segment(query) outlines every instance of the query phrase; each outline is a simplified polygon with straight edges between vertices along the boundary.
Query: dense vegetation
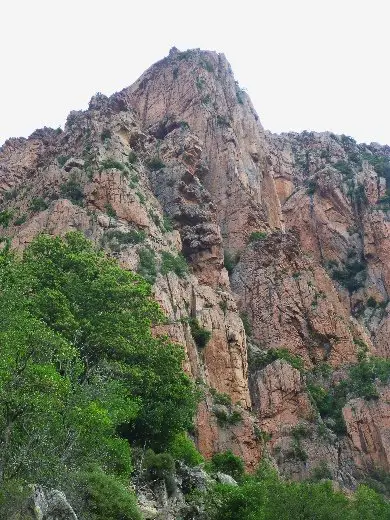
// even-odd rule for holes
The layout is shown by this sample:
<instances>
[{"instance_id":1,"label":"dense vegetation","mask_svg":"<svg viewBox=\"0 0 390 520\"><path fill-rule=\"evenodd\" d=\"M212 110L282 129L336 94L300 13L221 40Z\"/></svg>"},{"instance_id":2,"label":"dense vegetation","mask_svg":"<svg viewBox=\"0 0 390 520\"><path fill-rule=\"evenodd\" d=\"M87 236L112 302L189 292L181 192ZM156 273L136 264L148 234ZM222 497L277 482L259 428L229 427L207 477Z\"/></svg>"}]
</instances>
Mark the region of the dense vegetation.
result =
<instances>
[{"instance_id":1,"label":"dense vegetation","mask_svg":"<svg viewBox=\"0 0 390 520\"><path fill-rule=\"evenodd\" d=\"M142 453L142 470L146 478L164 480L169 491L174 485L175 460L194 466L204 461L185 432L191 427L197 399L194 387L182 370L183 350L165 338L152 336L151 327L163 319L160 309L152 299L150 285L141 277L124 270L99 252L80 233L70 233L63 239L42 235L33 241L22 257L15 255L4 241L0 259L0 343L0 518L11 518L15 511L21 510L30 492L28 485L34 482L64 490L76 511L85 520L141 520L135 498L128 486L132 468L132 454ZM245 476L242 461L230 452L215 455L205 467L211 472L222 471L239 480L239 487L220 484L212 487L202 496L195 492L188 496L189 503L201 500L205 518L212 520L333 519L384 519L390 517L389 505L369 487L361 487L351 499L332 489L330 483L293 483L280 480L272 470L263 465L255 477ZM377 362L362 360L350 377L349 383L355 393L373 398L373 383L376 378L388 379L388 366ZM208 332L192 319L191 330L199 347L207 344ZM229 404L227 396L215 393L214 401ZM317 398L318 407L326 414L328 403ZM266 364L270 359L258 360Z\"/></svg>"},{"instance_id":2,"label":"dense vegetation","mask_svg":"<svg viewBox=\"0 0 390 520\"><path fill-rule=\"evenodd\" d=\"M351 498L333 489L330 481L316 483L308 482L287 482L280 479L274 470L263 464L255 477L244 477L238 487L219 484L208 496L206 500L207 518L211 520L339 520L387 520L390 516L390 505L373 490L365 486L360 486L356 492Z\"/></svg>"},{"instance_id":3,"label":"dense vegetation","mask_svg":"<svg viewBox=\"0 0 390 520\"><path fill-rule=\"evenodd\" d=\"M90 242L78 233L69 233L65 239L39 236L20 259L5 247L0 255L0 343L0 484L3 491L0 518L7 517L9 506L15 503L15 493L28 483L39 483L59 487L69 492L75 503L94 502L93 514L84 518L139 518L135 506L129 509L129 501L134 504L134 499L122 485L128 481L131 470L130 446L141 445L161 452L171 444L177 435L190 427L196 404L196 396L192 384L181 368L183 350L165 339L152 337L151 325L163 319L159 306L151 298L150 285L138 276L122 269L114 262L94 250ZM110 504L113 514L108 516L107 501L110 494L122 503ZM130 515L120 513L122 506L135 512ZM70 485L76 481L85 483L75 488ZM105 514L99 504L99 500L104 502ZM100 490L107 487L105 498Z\"/></svg>"}]
</instances>

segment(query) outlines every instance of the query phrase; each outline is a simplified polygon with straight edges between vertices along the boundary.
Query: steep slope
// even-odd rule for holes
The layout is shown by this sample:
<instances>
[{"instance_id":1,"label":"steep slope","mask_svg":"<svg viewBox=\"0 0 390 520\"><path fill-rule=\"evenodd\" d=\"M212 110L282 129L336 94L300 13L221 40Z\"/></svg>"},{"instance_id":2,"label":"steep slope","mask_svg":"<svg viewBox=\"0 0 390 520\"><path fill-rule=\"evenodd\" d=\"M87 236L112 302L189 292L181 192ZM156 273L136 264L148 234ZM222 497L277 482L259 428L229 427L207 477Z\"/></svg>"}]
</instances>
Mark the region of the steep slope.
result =
<instances>
[{"instance_id":1,"label":"steep slope","mask_svg":"<svg viewBox=\"0 0 390 520\"><path fill-rule=\"evenodd\" d=\"M387 312L390 277L387 183L390 179L390 148L377 145L357 145L352 138L326 133L283 134L279 136L265 132L246 93L240 89L223 54L197 50L181 52L174 48L167 57L149 68L135 84L108 98L100 94L93 97L87 111L71 112L64 131L48 129L38 130L27 139L10 139L0 150L1 223L4 237L11 237L13 246L21 250L39 233L63 234L70 229L79 229L128 269L138 270L153 283L155 295L167 315L167 324L155 332L167 334L186 350L186 368L203 392L195 435L199 448L206 456L228 448L243 457L248 468L254 469L266 449L284 473L297 478L310 477L316 468L326 466L334 479L351 488L376 467L389 470L390 431L387 375L369 366L371 354L388 358L390 321ZM370 395L357 387L350 367L366 368L370 367L369 382L379 389ZM339 381L351 381L346 388Z\"/></svg>"}]
</instances>

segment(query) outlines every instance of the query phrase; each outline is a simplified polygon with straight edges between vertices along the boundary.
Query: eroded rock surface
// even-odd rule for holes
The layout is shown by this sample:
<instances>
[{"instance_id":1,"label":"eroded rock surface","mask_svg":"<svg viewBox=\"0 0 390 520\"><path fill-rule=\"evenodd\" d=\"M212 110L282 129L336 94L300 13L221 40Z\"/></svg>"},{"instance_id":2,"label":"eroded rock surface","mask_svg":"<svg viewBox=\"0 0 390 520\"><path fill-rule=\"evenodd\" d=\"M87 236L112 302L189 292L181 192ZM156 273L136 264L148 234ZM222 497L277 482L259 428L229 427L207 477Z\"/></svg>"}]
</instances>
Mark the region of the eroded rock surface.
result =
<instances>
[{"instance_id":1,"label":"eroded rock surface","mask_svg":"<svg viewBox=\"0 0 390 520\"><path fill-rule=\"evenodd\" d=\"M241 90L224 55L197 49L183 53L173 48L168 56L148 69L135 84L110 97L94 95L87 110L69 113L64 132L46 128L35 132L27 139L9 139L0 150L0 184L2 236L11 238L13 247L23 250L40 231L59 236L77 228L127 268L141 271L152 282L154 294L168 318L167 323L155 330L182 344L186 354L185 370L202 388L205 396L198 409L196 440L206 458L216 452L230 449L243 458L249 470L254 470L265 450L271 453L282 472L297 478L309 478L317 468L350 488L374 465L389 470L388 385L384 381L375 402L347 394L344 412L346 431L334 433L332 421L323 422L308 381L318 368L330 366L330 381L319 381L326 393L348 376L350 367L373 355L390 357L390 320L387 312L390 286L389 198L387 190L390 180L390 147L358 144L349 136L309 132L276 135L264 130L246 92ZM180 252L190 267L188 273L161 270L166 254L176 257ZM199 348L191 335L190 318L212 333L207 346ZM248 367L248 338L266 362ZM220 410L214 401L217 394L227 394L232 403ZM148 265L141 264L145 251L150 252ZM234 411L239 420L228 422ZM282 348L284 359L277 359Z\"/></svg>"}]
</instances>

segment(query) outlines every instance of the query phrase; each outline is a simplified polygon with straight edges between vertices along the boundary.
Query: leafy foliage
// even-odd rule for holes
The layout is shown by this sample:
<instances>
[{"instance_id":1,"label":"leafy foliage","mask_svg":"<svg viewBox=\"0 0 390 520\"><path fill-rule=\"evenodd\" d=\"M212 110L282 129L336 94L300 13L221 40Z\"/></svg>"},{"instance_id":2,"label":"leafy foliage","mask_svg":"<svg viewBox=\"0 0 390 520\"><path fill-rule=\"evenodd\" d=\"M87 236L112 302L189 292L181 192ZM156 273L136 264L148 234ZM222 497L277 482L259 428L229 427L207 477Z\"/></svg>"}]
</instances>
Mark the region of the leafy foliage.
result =
<instances>
[{"instance_id":1,"label":"leafy foliage","mask_svg":"<svg viewBox=\"0 0 390 520\"><path fill-rule=\"evenodd\" d=\"M117 214L111 203L107 203L106 205L105 203L105 210L107 214L110 218L116 218L117 216Z\"/></svg>"},{"instance_id":2,"label":"leafy foliage","mask_svg":"<svg viewBox=\"0 0 390 520\"><path fill-rule=\"evenodd\" d=\"M158 157L154 157L147 161L146 163L150 170L155 171L157 171L165 167L165 165L162 160Z\"/></svg>"},{"instance_id":3,"label":"leafy foliage","mask_svg":"<svg viewBox=\"0 0 390 520\"><path fill-rule=\"evenodd\" d=\"M72 503L76 505L78 512L82 514L82 518L86 520L142 520L143 517L138 509L135 495L129 491L123 484L113 477L106 474L98 468L88 468L88 471L82 471L76 474L73 489L69 489L69 496L73 498Z\"/></svg>"},{"instance_id":4,"label":"leafy foliage","mask_svg":"<svg viewBox=\"0 0 390 520\"><path fill-rule=\"evenodd\" d=\"M244 464L241 458L236 456L230 450L228 451L214 454L212 458L212 469L229 475L238 480L244 475Z\"/></svg>"},{"instance_id":5,"label":"leafy foliage","mask_svg":"<svg viewBox=\"0 0 390 520\"><path fill-rule=\"evenodd\" d=\"M154 251L148 247L143 248L138 251L139 258L139 262L137 272L146 279L149 283L154 284L157 276L157 265Z\"/></svg>"},{"instance_id":6,"label":"leafy foliage","mask_svg":"<svg viewBox=\"0 0 390 520\"><path fill-rule=\"evenodd\" d=\"M267 233L263 231L255 231L251 233L249 237L249 241L250 243L259 241L263 240L267 238Z\"/></svg>"},{"instance_id":7,"label":"leafy foliage","mask_svg":"<svg viewBox=\"0 0 390 520\"><path fill-rule=\"evenodd\" d=\"M204 460L201 454L197 450L192 440L188 436L185 432L181 432L176 434L168 448L168 451L175 460L183 461L186 465L191 466L195 466L201 464Z\"/></svg>"},{"instance_id":8,"label":"leafy foliage","mask_svg":"<svg viewBox=\"0 0 390 520\"><path fill-rule=\"evenodd\" d=\"M62 196L71 200L74 204L81 205L84 198L84 193L82 188L79 182L72 176L67 182L62 185L60 190Z\"/></svg>"},{"instance_id":9,"label":"leafy foliage","mask_svg":"<svg viewBox=\"0 0 390 520\"><path fill-rule=\"evenodd\" d=\"M197 319L192 317L189 322L190 327L192 336L198 348L202 349L206 346L209 341L211 337L211 332L205 328L201 327Z\"/></svg>"},{"instance_id":10,"label":"leafy foliage","mask_svg":"<svg viewBox=\"0 0 390 520\"><path fill-rule=\"evenodd\" d=\"M217 485L212 492L206 497L207 513L210 520L329 520L339 519L348 520L366 519L371 520L384 520L390 517L390 505L374 491L365 486L360 486L354 495L350 498L341 492L333 490L331 482L314 483L310 482L297 482L280 480L273 469L263 466L255 477L246 477L240 486Z\"/></svg>"},{"instance_id":11,"label":"leafy foliage","mask_svg":"<svg viewBox=\"0 0 390 520\"><path fill-rule=\"evenodd\" d=\"M13 217L13 212L10 210L5 210L0 212L0 226L4 227L2 228L7 228L9 225Z\"/></svg>"},{"instance_id":12,"label":"leafy foliage","mask_svg":"<svg viewBox=\"0 0 390 520\"><path fill-rule=\"evenodd\" d=\"M196 395L192 384L182 370L183 350L166 339L152 337L151 326L164 319L159 307L151 298L151 288L142 278L123 270L113 261L94 250L92 245L79 233L69 233L64 239L41 236L34 240L20 260L6 249L0 254L0 304L3 310L0 317L0 341L2 346L0 357L0 482L21 478L29 482L55 484L58 480L92 462L111 474L128 477L131 468L129 445L118 433L132 442L164 449L177 434L190 426L196 403Z\"/></svg>"},{"instance_id":13,"label":"leafy foliage","mask_svg":"<svg viewBox=\"0 0 390 520\"><path fill-rule=\"evenodd\" d=\"M293 367L299 370L303 370L304 364L302 358L298 356L291 354L288 350L283 348L279 349L274 349L272 348L266 351L251 354L250 359L251 368L254 370L259 370L263 368L277 359L281 359L286 361Z\"/></svg>"},{"instance_id":14,"label":"leafy foliage","mask_svg":"<svg viewBox=\"0 0 390 520\"><path fill-rule=\"evenodd\" d=\"M327 390L320 385L312 382L308 384L308 389L312 398L315 403L320 414L323 419L331 419L330 426L337 434L345 434L345 425L342 413L342 409L350 398L355 397L361 397L368 400L378 398L378 393L376 387L376 382L387 383L390 381L390 360L373 357L369 359L364 358L358 363L350 368L347 379L341 381Z\"/></svg>"},{"instance_id":15,"label":"leafy foliage","mask_svg":"<svg viewBox=\"0 0 390 520\"><path fill-rule=\"evenodd\" d=\"M116 160L112 158L105 158L101 163L101 168L102 170L115 169L122 171L122 172L126 170L125 166L123 164Z\"/></svg>"},{"instance_id":16,"label":"leafy foliage","mask_svg":"<svg viewBox=\"0 0 390 520\"><path fill-rule=\"evenodd\" d=\"M48 204L47 203L43 198L39 197L37 198L33 198L30 205L30 210L34 212L38 212L46 210L48 208Z\"/></svg>"},{"instance_id":17,"label":"leafy foliage","mask_svg":"<svg viewBox=\"0 0 390 520\"><path fill-rule=\"evenodd\" d=\"M161 274L165 275L172 271L179 277L182 278L188 273L188 266L186 261L184 257L180 254L175 256L170 253L166 251L162 251L162 255Z\"/></svg>"}]
</instances>

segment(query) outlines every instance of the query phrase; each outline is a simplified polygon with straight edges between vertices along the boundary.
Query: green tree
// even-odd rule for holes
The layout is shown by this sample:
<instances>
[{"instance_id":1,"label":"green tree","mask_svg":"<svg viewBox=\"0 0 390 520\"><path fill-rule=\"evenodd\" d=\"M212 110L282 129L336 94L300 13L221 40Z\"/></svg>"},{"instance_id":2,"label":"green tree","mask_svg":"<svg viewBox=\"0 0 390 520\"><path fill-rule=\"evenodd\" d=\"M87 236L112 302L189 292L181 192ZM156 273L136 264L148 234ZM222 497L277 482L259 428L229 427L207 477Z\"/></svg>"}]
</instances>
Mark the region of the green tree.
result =
<instances>
[{"instance_id":1,"label":"green tree","mask_svg":"<svg viewBox=\"0 0 390 520\"><path fill-rule=\"evenodd\" d=\"M96 464L105 472L126 480L131 470L129 441L161 449L167 447L172 439L191 424L197 401L193 385L182 369L183 349L162 337L153 337L151 327L164 319L161 310L152 298L150 285L139 276L120 268L115 262L93 248L92 244L79 233L70 233L63 239L42 235L35 239L21 258L4 248L0 256L0 345L0 483L17 479L53 485L80 470L90 463Z\"/></svg>"}]
</instances>

